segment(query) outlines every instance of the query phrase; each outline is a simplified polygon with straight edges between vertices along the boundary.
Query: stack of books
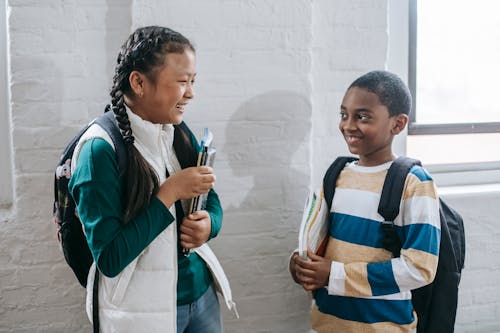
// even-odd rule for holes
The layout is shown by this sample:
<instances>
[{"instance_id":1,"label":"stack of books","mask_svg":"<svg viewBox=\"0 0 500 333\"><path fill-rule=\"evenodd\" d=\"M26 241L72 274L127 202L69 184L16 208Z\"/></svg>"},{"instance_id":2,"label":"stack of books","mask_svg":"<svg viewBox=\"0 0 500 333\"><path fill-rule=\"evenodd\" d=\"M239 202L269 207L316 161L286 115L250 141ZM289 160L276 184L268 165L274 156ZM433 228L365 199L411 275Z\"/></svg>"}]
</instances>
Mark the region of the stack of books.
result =
<instances>
[{"instance_id":1,"label":"stack of books","mask_svg":"<svg viewBox=\"0 0 500 333\"><path fill-rule=\"evenodd\" d=\"M216 150L213 146L213 134L208 128L204 128L202 137L200 143L200 150L198 154L197 166L208 166L213 167ZM208 195L208 192L202 195L194 198L191 201L189 212L190 213L204 209Z\"/></svg>"},{"instance_id":2,"label":"stack of books","mask_svg":"<svg viewBox=\"0 0 500 333\"><path fill-rule=\"evenodd\" d=\"M213 134L208 128L204 128L202 137L200 141L200 149L198 155L197 166L208 166L213 167L215 156L216 150L213 144ZM206 203L208 196L208 192L204 194L196 197L191 200L189 209L189 213L192 213L205 209ZM187 257L192 251L183 247L182 253Z\"/></svg>"},{"instance_id":3,"label":"stack of books","mask_svg":"<svg viewBox=\"0 0 500 333\"><path fill-rule=\"evenodd\" d=\"M310 247L311 251L319 255L323 255L325 250L329 235L328 232L328 215L329 217L328 207L322 191L315 191L310 193L306 199L301 223L299 233L299 255L306 260L307 256L307 249Z\"/></svg>"}]
</instances>

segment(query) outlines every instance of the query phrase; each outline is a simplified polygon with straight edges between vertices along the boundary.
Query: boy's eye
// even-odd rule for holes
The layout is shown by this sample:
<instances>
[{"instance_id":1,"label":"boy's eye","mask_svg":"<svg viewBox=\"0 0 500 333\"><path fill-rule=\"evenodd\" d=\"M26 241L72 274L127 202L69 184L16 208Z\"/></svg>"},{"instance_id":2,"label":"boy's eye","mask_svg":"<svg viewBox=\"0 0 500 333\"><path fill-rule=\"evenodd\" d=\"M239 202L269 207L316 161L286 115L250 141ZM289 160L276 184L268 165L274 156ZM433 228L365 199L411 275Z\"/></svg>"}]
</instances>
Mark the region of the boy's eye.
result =
<instances>
[{"instance_id":1,"label":"boy's eye","mask_svg":"<svg viewBox=\"0 0 500 333\"><path fill-rule=\"evenodd\" d=\"M359 120L365 120L369 119L368 115L364 114L358 114L357 117Z\"/></svg>"},{"instance_id":2,"label":"boy's eye","mask_svg":"<svg viewBox=\"0 0 500 333\"><path fill-rule=\"evenodd\" d=\"M346 113L342 111L339 113L340 118L342 119L346 119L347 117Z\"/></svg>"}]
</instances>

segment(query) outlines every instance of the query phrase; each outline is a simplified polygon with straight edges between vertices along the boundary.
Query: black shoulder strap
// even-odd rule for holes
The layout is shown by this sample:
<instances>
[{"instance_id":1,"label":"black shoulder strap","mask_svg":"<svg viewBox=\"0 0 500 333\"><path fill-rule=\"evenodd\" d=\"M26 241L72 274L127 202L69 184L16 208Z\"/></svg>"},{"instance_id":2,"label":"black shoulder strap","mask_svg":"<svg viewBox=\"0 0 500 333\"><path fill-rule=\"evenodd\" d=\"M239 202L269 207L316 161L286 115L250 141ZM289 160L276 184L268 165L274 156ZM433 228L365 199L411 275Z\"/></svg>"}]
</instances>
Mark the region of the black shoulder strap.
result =
<instances>
[{"instance_id":1,"label":"black shoulder strap","mask_svg":"<svg viewBox=\"0 0 500 333\"><path fill-rule=\"evenodd\" d=\"M191 138L193 135L191 131L184 121L179 124L174 126L174 135L173 146L180 164L182 168L196 166L198 153L193 145Z\"/></svg>"},{"instance_id":2,"label":"black shoulder strap","mask_svg":"<svg viewBox=\"0 0 500 333\"><path fill-rule=\"evenodd\" d=\"M394 219L398 216L400 203L407 175L412 167L415 165L420 165L420 161L405 157L398 157L391 165L385 178L378 208L378 212L384 219L381 225L383 235L382 244L384 248L392 253L394 257L399 257L402 245L394 227Z\"/></svg>"},{"instance_id":3,"label":"black shoulder strap","mask_svg":"<svg viewBox=\"0 0 500 333\"><path fill-rule=\"evenodd\" d=\"M406 157L398 157L391 165L387 173L384 183L378 209L378 213L388 222L393 222L399 213L399 208L405 182L407 175L412 167L416 165L421 165L420 161Z\"/></svg>"},{"instance_id":4,"label":"black shoulder strap","mask_svg":"<svg viewBox=\"0 0 500 333\"><path fill-rule=\"evenodd\" d=\"M357 160L357 157L347 156L341 156L337 157L327 170L323 179L323 191L326 203L327 203L329 210L331 210L332 201L335 192L336 182L339 175L346 165L346 164Z\"/></svg>"},{"instance_id":5,"label":"black shoulder strap","mask_svg":"<svg viewBox=\"0 0 500 333\"><path fill-rule=\"evenodd\" d=\"M92 312L93 320L93 333L99 333L100 329L99 316L98 294L99 276L99 271L97 267L95 269L95 277L94 279L92 300L93 302L92 306L93 310Z\"/></svg>"},{"instance_id":6,"label":"black shoulder strap","mask_svg":"<svg viewBox=\"0 0 500 333\"><path fill-rule=\"evenodd\" d=\"M120 131L115 119L114 113L109 111L94 120L94 122L100 125L107 133L111 138L113 142L117 156L120 174L120 178L125 175L127 167L127 160L128 156L127 150Z\"/></svg>"}]
</instances>

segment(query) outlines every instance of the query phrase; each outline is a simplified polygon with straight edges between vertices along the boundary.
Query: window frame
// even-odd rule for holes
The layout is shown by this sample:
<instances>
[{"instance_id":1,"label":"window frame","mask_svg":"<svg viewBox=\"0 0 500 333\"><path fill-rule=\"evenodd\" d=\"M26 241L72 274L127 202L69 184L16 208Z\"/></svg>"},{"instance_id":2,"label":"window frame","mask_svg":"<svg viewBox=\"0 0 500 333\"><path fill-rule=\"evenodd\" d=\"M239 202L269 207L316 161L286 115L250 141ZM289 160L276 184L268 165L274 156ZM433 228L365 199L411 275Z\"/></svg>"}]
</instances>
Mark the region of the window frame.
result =
<instances>
[{"instance_id":1,"label":"window frame","mask_svg":"<svg viewBox=\"0 0 500 333\"><path fill-rule=\"evenodd\" d=\"M409 117L408 130L408 135L425 135L448 134L463 134L486 133L496 133L500 132L500 122L485 122L463 123L430 124L418 123L416 120L417 107L416 109L416 98L417 94L416 85L417 63L417 26L418 22L417 3L418 0L409 0L409 34L408 39L409 43L408 78L408 85L413 98L413 103L412 110Z\"/></svg>"},{"instance_id":2,"label":"window frame","mask_svg":"<svg viewBox=\"0 0 500 333\"><path fill-rule=\"evenodd\" d=\"M2 186L0 186L0 211L9 209L12 207L14 200L13 175L12 144L10 118L10 103L9 84L10 80L8 60L8 32L7 19L8 7L7 2L0 6L0 77L3 78L0 83L0 99L1 103L0 112L0 140L6 144L0 147L0 173L0 182Z\"/></svg>"},{"instance_id":3,"label":"window frame","mask_svg":"<svg viewBox=\"0 0 500 333\"><path fill-rule=\"evenodd\" d=\"M477 190L490 190L500 191L500 161L486 162L458 163L430 164L423 161L426 169L430 172L438 187L438 192L443 194L450 190L454 194L473 193ZM410 85L409 79L410 71L410 45L409 41L410 33L410 2L413 0L388 0L388 47L387 54L386 69L397 74L406 82ZM407 155L407 142L409 135L408 130L406 130L396 137L394 143L394 152L398 155ZM417 139L420 135L415 136L411 134ZM455 133L460 135L465 133ZM436 133L431 134L442 135Z\"/></svg>"}]
</instances>

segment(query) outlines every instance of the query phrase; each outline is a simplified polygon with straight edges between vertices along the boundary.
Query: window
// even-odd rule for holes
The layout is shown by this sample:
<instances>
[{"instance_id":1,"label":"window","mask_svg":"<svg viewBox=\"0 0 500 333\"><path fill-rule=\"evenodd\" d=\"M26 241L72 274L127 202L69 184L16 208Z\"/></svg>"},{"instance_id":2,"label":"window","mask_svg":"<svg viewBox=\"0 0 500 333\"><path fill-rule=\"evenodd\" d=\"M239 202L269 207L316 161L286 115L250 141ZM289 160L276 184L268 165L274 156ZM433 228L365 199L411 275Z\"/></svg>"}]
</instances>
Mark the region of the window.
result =
<instances>
[{"instance_id":1,"label":"window","mask_svg":"<svg viewBox=\"0 0 500 333\"><path fill-rule=\"evenodd\" d=\"M495 0L460 1L454 0L409 0L409 49L408 82L414 101L414 108L410 116L407 141L407 154L419 158L427 165L437 165L434 169L443 173L458 174L450 184L456 184L500 182L500 105L497 101L500 70L500 21L497 17L500 6L500 2ZM469 177L473 172L475 177Z\"/></svg>"},{"instance_id":2,"label":"window","mask_svg":"<svg viewBox=\"0 0 500 333\"><path fill-rule=\"evenodd\" d=\"M410 128L410 134L491 133L500 131L500 107L496 101L498 92L498 80L500 73L500 22L497 18L500 2L496 0L459 1L449 0L434 1L428 0L411 0L410 5L410 67L409 84L415 99Z\"/></svg>"},{"instance_id":3,"label":"window","mask_svg":"<svg viewBox=\"0 0 500 333\"><path fill-rule=\"evenodd\" d=\"M0 5L0 104L0 142L3 142L0 145L0 210L2 209L9 208L12 204L13 197L12 180L12 170L10 128L9 112L10 112L8 93L8 89L7 52L7 19L6 21L7 5L5 1L4 3Z\"/></svg>"}]
</instances>

